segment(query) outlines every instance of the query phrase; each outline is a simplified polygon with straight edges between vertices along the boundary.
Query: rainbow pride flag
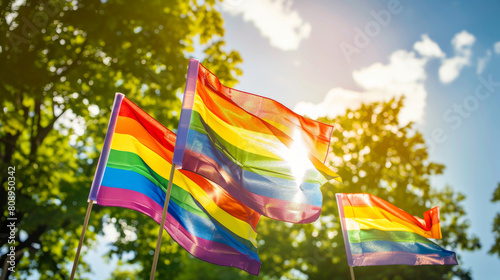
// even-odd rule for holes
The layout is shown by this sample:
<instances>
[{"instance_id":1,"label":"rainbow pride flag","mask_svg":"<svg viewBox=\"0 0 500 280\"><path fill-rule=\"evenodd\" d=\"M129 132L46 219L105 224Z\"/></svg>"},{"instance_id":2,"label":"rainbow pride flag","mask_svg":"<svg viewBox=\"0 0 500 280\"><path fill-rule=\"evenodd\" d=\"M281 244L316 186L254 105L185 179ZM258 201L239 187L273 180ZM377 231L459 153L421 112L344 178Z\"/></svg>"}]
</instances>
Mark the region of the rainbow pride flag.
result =
<instances>
[{"instance_id":1,"label":"rainbow pride flag","mask_svg":"<svg viewBox=\"0 0 500 280\"><path fill-rule=\"evenodd\" d=\"M370 194L360 193L353 194L335 194L338 205L349 266L393 265L399 264L412 265L458 265L455 253L442 248L427 238L438 239L442 238L439 220L439 207L434 208L424 213L424 219L413 216L384 200Z\"/></svg>"},{"instance_id":2,"label":"rainbow pride flag","mask_svg":"<svg viewBox=\"0 0 500 280\"><path fill-rule=\"evenodd\" d=\"M324 165L329 148L333 127L325 124L302 117L274 100L229 88L221 84L218 78L195 60L191 60L181 116L173 162L182 166L182 169L198 173L222 186L231 195L256 211L270 218L295 223L307 223L315 220L321 215L322 197L320 186L331 180L341 181L340 177Z\"/></svg>"},{"instance_id":3,"label":"rainbow pride flag","mask_svg":"<svg viewBox=\"0 0 500 280\"><path fill-rule=\"evenodd\" d=\"M256 248L256 227L261 215L237 200L221 187L199 175L185 170L175 170L174 178L165 226L166 230L175 241L195 257L214 264L239 268L257 276L261 265ZM99 205L123 207L135 210L151 217L160 224L165 200L176 135L164 127L127 98L123 98L115 122L110 124L112 139L102 180L97 190L93 188L89 199L95 200Z\"/></svg>"}]
</instances>

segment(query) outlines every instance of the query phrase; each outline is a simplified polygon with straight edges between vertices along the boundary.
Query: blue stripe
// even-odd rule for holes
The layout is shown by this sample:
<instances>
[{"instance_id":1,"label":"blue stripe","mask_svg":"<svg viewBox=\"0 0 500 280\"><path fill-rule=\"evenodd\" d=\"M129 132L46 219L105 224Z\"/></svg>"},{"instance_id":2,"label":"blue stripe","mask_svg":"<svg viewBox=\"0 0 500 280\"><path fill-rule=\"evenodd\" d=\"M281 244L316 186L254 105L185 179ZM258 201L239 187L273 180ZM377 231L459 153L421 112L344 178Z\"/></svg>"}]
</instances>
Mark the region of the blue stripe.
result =
<instances>
[{"instance_id":1,"label":"blue stripe","mask_svg":"<svg viewBox=\"0 0 500 280\"><path fill-rule=\"evenodd\" d=\"M371 241L367 242L355 243L350 243L350 246L352 254L374 253L379 252L405 252L417 254L437 254L442 257L451 256L455 254L454 252L448 251L433 243L409 242L378 241Z\"/></svg>"},{"instance_id":2,"label":"blue stripe","mask_svg":"<svg viewBox=\"0 0 500 280\"><path fill-rule=\"evenodd\" d=\"M258 195L287 201L307 204L322 207L322 195L319 184L315 184L307 182L302 182L297 187L297 182L281 178L263 175L242 169L242 167L236 164L225 156L224 154L213 146L208 136L190 128L186 148L187 149L202 154L212 159L227 173L244 188L249 191Z\"/></svg>"},{"instance_id":3,"label":"blue stripe","mask_svg":"<svg viewBox=\"0 0 500 280\"><path fill-rule=\"evenodd\" d=\"M107 166L105 170L104 176L101 185L109 187L120 188L126 189L142 193L150 198L163 207L165 200L166 195L164 191L148 179L145 177L135 172L131 171L113 168Z\"/></svg>"},{"instance_id":4,"label":"blue stripe","mask_svg":"<svg viewBox=\"0 0 500 280\"><path fill-rule=\"evenodd\" d=\"M260 261L258 255L250 250L250 249L235 239L228 233L208 219L198 216L190 212L185 210L174 202L169 202L169 206L168 213L172 216L187 230L192 234L204 239L225 244L230 246L242 253L248 255L253 259Z\"/></svg>"},{"instance_id":5,"label":"blue stripe","mask_svg":"<svg viewBox=\"0 0 500 280\"><path fill-rule=\"evenodd\" d=\"M199 216L182 208L174 201L170 200L169 204L168 213L172 216L187 230L192 234L204 239L222 243L232 247L244 254L249 255L252 259L259 260L258 255L250 250L250 249L237 240L230 234L207 218ZM103 180L102 185L108 187L125 189L135 191L143 194L149 197L163 207L166 194L157 186L145 177L132 171L125 170L106 167ZM190 199L194 199L191 195ZM178 187L174 185L172 187Z\"/></svg>"}]
</instances>

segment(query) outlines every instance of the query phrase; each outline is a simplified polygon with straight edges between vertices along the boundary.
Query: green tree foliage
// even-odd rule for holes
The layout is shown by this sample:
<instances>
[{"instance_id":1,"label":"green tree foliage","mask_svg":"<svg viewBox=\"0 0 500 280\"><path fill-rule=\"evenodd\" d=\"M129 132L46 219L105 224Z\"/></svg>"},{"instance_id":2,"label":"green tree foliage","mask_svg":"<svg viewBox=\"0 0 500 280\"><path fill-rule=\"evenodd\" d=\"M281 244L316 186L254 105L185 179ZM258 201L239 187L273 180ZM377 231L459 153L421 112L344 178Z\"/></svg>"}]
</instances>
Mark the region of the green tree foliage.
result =
<instances>
[{"instance_id":1,"label":"green tree foliage","mask_svg":"<svg viewBox=\"0 0 500 280\"><path fill-rule=\"evenodd\" d=\"M434 206L441 206L441 220L443 239L435 242L449 249L475 250L480 247L478 239L467 234L469 224L464 218L466 213L461 203L465 197L449 188L439 189L430 186L430 176L442 174L445 166L430 161L422 135L413 128L413 124L401 125L398 120L398 114L403 105L402 101L393 100L388 103L364 105L355 111L348 110L345 115L332 119L325 118L320 121L335 125L336 130L333 136L328 162L344 180L344 187L323 187L323 209L320 219L312 224L294 225L262 218L258 228L260 242L259 253L263 264L262 273L272 279L278 279L284 274L290 279L349 279L349 272L338 214L335 193L342 192L354 193L359 192L367 192L382 198L416 216L422 216L424 212ZM451 279L456 276L462 279L470 279L470 271L465 271L459 266L377 266L375 267L355 267L356 279Z\"/></svg>"},{"instance_id":2,"label":"green tree foliage","mask_svg":"<svg viewBox=\"0 0 500 280\"><path fill-rule=\"evenodd\" d=\"M115 92L122 92L168 127L173 128L177 121L181 103L176 96L184 86L189 55L195 52L204 57L204 64L217 73L226 84L233 85L241 71L237 66L242 60L237 52L224 50L224 37L223 21L219 12L215 9L216 1L150 0L93 0L77 1L55 0L24 1L0 0L0 100L2 113L0 117L0 205L2 214L0 218L0 267L4 267L6 259L7 214L7 166L16 166L16 212L18 232L16 251L19 256L15 276L22 279L36 271L42 279L67 279L67 266L73 260L82 226L90 186L105 132ZM121 235L112 248L112 253L135 252L132 262L148 268L135 277L143 277L148 274L159 226L150 219L136 212L115 208L101 208L95 205L86 239L84 252L95 243L95 235L102 231L102 220L111 222ZM158 273L172 275L186 253L165 236ZM82 261L77 275L90 270ZM124 279L128 273L124 272L115 274ZM129 236L133 231L139 238Z\"/></svg>"},{"instance_id":3,"label":"green tree foliage","mask_svg":"<svg viewBox=\"0 0 500 280\"><path fill-rule=\"evenodd\" d=\"M493 223L493 229L492 231L495 235L495 241L489 252L491 254L497 254L500 258L500 213L497 213ZM492 202L499 202L500 200L500 184L499 182L498 186L493 194Z\"/></svg>"}]
</instances>

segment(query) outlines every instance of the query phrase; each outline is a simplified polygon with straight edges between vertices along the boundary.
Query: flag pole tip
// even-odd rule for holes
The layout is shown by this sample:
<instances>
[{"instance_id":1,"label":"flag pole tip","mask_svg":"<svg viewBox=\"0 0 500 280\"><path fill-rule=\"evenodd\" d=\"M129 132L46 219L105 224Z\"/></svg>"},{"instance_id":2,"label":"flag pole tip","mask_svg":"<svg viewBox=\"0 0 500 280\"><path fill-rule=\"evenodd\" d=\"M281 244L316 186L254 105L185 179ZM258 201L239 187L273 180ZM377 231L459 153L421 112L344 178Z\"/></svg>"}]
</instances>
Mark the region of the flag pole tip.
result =
<instances>
[{"instance_id":1,"label":"flag pole tip","mask_svg":"<svg viewBox=\"0 0 500 280\"><path fill-rule=\"evenodd\" d=\"M122 97L122 98L126 96L122 93L118 92L117 91L115 96L118 97Z\"/></svg>"}]
</instances>

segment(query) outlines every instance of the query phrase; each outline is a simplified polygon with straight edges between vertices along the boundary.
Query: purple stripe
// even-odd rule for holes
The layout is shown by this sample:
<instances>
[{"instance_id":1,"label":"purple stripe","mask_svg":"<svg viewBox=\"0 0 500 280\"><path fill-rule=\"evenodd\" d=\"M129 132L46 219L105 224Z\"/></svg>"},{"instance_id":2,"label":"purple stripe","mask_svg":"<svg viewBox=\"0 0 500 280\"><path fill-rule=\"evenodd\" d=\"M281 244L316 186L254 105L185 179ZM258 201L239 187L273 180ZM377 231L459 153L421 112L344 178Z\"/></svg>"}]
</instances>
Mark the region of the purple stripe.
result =
<instances>
[{"instance_id":1,"label":"purple stripe","mask_svg":"<svg viewBox=\"0 0 500 280\"><path fill-rule=\"evenodd\" d=\"M104 172L107 162L109 155L111 143L116 124L117 119L120 109L122 101L125 96L120 93L116 93L111 115L109 122L108 127L105 138L103 147L101 152L96 170L91 188L88 199L91 200L96 201L100 186L103 178Z\"/></svg>"},{"instance_id":2,"label":"purple stripe","mask_svg":"<svg viewBox=\"0 0 500 280\"><path fill-rule=\"evenodd\" d=\"M442 257L437 254L418 254L406 252L378 252L372 253L356 254L352 255L353 261L353 266L364 266L387 265L457 265L458 263L455 255L451 256Z\"/></svg>"},{"instance_id":3,"label":"purple stripe","mask_svg":"<svg viewBox=\"0 0 500 280\"><path fill-rule=\"evenodd\" d=\"M227 245L200 238L190 233L173 217L167 213L165 228L172 238L192 255L202 260L213 264L227 266L236 267L254 275L258 275L260 270L261 263L241 253L235 249ZM98 197L99 197L98 204L105 206L112 206L128 208L142 213L149 216L154 219L157 223L161 222L163 207L147 196L139 192L123 189L101 186Z\"/></svg>"},{"instance_id":4,"label":"purple stripe","mask_svg":"<svg viewBox=\"0 0 500 280\"><path fill-rule=\"evenodd\" d=\"M336 194L336 198L341 224L343 235L345 246L348 263L348 266L353 266L353 258L350 247L348 233L347 233L345 217L343 204L342 199L342 195L344 194Z\"/></svg>"},{"instance_id":5,"label":"purple stripe","mask_svg":"<svg viewBox=\"0 0 500 280\"><path fill-rule=\"evenodd\" d=\"M180 169L182 166L182 162L186 145L191 118L192 112L196 91L197 80L199 67L199 61L194 59L190 59L189 64L185 90L183 99L183 103L178 128L176 142L174 149L174 153L172 163L176 165L176 169Z\"/></svg>"},{"instance_id":6,"label":"purple stripe","mask_svg":"<svg viewBox=\"0 0 500 280\"><path fill-rule=\"evenodd\" d=\"M231 195L252 209L270 218L295 223L309 223L315 221L320 215L321 211L321 207L308 204L286 201L274 198L263 196L253 193L242 187L239 183L211 158L205 155L186 149L183 162L183 169L203 175L224 188Z\"/></svg>"}]
</instances>

